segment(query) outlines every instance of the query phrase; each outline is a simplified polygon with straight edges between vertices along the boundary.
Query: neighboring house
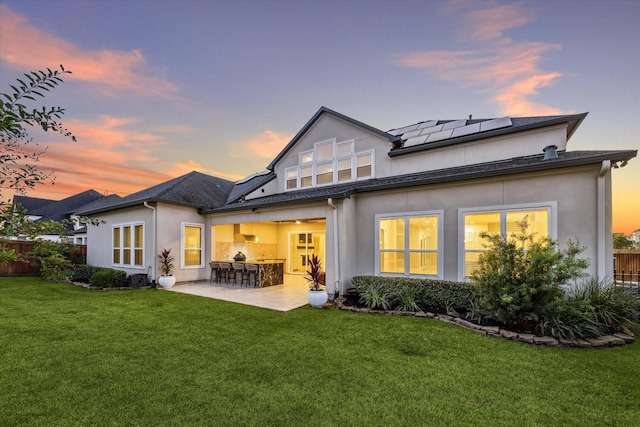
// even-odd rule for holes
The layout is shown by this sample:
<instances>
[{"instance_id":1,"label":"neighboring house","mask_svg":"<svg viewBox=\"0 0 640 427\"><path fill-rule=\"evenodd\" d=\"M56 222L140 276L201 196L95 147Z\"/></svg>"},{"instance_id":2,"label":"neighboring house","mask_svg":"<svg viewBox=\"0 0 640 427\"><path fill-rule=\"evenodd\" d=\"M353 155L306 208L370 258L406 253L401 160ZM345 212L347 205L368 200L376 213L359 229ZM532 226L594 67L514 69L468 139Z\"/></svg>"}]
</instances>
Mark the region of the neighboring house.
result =
<instances>
[{"instance_id":1,"label":"neighboring house","mask_svg":"<svg viewBox=\"0 0 640 427\"><path fill-rule=\"evenodd\" d=\"M633 241L635 246L640 248L640 229L636 229L638 230L633 231L629 237L629 239Z\"/></svg>"},{"instance_id":2,"label":"neighboring house","mask_svg":"<svg viewBox=\"0 0 640 427\"><path fill-rule=\"evenodd\" d=\"M322 106L263 172L234 183L194 172L124 198L79 212L106 220L106 225L89 227L88 263L124 269L130 274L148 272L153 280L157 275L156 257L161 248L172 248L176 259L176 277L179 282L209 279L209 260L228 259L241 250L250 258L286 259L286 273L305 274L307 257L313 252L322 259L329 294L346 291L354 275L385 275L465 281L477 266L478 256L485 250L481 232L508 233L518 230L518 223L526 218L532 232L557 239L563 248L568 240L578 238L591 264L587 273L601 277L612 275L611 168L623 166L638 153L634 150L567 151L567 142L588 114L519 118L432 120L398 128L385 132Z\"/></svg>"},{"instance_id":3,"label":"neighboring house","mask_svg":"<svg viewBox=\"0 0 640 427\"><path fill-rule=\"evenodd\" d=\"M78 221L74 221L75 216L74 212L91 206L92 204L105 198L106 197L92 189L69 197L62 200L53 200L16 195L13 199L13 204L22 206L27 212L28 218L32 221L47 221L51 220L56 221L69 220L67 231L68 237L71 243L82 244L87 244L87 231L86 226ZM46 240L59 241L61 237L57 234L43 235L38 237ZM18 236L19 239L26 239L26 236ZM119 196L110 196L109 199L117 198Z\"/></svg>"}]
</instances>

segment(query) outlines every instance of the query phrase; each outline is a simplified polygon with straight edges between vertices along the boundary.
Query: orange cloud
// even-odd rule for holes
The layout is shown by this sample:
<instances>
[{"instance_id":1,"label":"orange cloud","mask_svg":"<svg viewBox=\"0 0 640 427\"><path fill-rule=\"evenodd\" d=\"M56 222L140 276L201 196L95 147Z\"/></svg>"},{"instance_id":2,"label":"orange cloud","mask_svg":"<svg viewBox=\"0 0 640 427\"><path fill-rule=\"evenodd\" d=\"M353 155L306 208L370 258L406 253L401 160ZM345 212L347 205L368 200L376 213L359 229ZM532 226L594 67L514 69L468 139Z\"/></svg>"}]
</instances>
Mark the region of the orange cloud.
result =
<instances>
[{"instance_id":1,"label":"orange cloud","mask_svg":"<svg viewBox=\"0 0 640 427\"><path fill-rule=\"evenodd\" d=\"M561 114L560 109L531 101L530 97L539 93L540 90L555 83L564 74L542 71L539 66L545 54L551 51L561 49L561 45L537 42L515 42L504 35L505 31L524 25L533 19L533 14L518 5L504 5L496 6L492 5L484 9L464 12L460 18L466 24L461 26L464 39L477 43L482 43L482 47L474 50L454 51L429 51L404 53L393 58L392 62L398 66L423 69L433 73L439 80L452 81L468 86L477 87L483 92L492 94L490 99L495 103L502 114L521 115ZM457 13L479 4L474 2L456 2L448 2L443 10L447 14Z\"/></svg>"},{"instance_id":2,"label":"orange cloud","mask_svg":"<svg viewBox=\"0 0 640 427\"><path fill-rule=\"evenodd\" d=\"M177 93L179 86L161 77L153 76L141 51L137 50L126 51L110 50L84 50L70 42L60 39L53 34L47 33L30 24L26 18L12 11L8 6L0 4L0 38L2 42L0 58L13 68L23 70L36 70L41 68L43 64L48 64L52 67L62 64L72 72L75 79L99 85L104 94L108 94L115 89L155 96L168 97Z\"/></svg>"},{"instance_id":3,"label":"orange cloud","mask_svg":"<svg viewBox=\"0 0 640 427\"><path fill-rule=\"evenodd\" d=\"M194 171L205 173L211 175L231 181L236 181L245 177L237 174L232 174L220 171L207 169L207 168L191 160L188 161L174 164L171 169L171 176L180 176L188 173Z\"/></svg>"},{"instance_id":4,"label":"orange cloud","mask_svg":"<svg viewBox=\"0 0 640 427\"><path fill-rule=\"evenodd\" d=\"M289 134L284 134L269 130L267 130L246 140L232 145L240 149L231 153L231 157L238 157L251 155L263 158L272 159L283 149L293 136Z\"/></svg>"}]
</instances>

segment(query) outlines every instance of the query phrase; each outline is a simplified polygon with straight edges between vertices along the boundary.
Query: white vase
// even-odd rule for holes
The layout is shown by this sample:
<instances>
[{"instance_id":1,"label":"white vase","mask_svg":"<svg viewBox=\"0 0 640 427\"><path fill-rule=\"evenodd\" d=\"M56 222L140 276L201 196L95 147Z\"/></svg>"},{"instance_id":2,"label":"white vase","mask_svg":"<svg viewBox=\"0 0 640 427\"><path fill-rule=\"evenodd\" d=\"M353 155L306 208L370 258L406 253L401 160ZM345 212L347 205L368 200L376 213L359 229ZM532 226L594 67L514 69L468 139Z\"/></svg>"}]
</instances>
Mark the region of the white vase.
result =
<instances>
[{"instance_id":1,"label":"white vase","mask_svg":"<svg viewBox=\"0 0 640 427\"><path fill-rule=\"evenodd\" d=\"M323 290L319 291L309 290L308 295L308 299L310 306L318 308L322 308L328 300L328 296L327 292Z\"/></svg>"},{"instance_id":2,"label":"white vase","mask_svg":"<svg viewBox=\"0 0 640 427\"><path fill-rule=\"evenodd\" d=\"M176 280L175 276L159 276L157 281L159 286L160 286L164 289L169 289L173 287L176 281Z\"/></svg>"}]
</instances>

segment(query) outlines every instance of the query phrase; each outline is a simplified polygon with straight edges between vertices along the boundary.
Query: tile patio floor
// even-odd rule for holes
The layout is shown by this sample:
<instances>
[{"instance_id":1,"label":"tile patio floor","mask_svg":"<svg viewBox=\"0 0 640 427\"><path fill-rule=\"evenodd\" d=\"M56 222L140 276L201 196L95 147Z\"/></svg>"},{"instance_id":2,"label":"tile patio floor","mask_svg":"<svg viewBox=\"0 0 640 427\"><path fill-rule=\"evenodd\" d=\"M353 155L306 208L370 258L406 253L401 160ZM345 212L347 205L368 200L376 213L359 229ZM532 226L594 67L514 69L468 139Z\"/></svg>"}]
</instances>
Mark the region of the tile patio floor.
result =
<instances>
[{"instance_id":1,"label":"tile patio floor","mask_svg":"<svg viewBox=\"0 0 640 427\"><path fill-rule=\"evenodd\" d=\"M202 282L175 285L170 291L217 299L281 311L289 311L303 306L308 304L307 294L308 288L303 276L285 274L285 284L262 288L254 288L237 285Z\"/></svg>"}]
</instances>

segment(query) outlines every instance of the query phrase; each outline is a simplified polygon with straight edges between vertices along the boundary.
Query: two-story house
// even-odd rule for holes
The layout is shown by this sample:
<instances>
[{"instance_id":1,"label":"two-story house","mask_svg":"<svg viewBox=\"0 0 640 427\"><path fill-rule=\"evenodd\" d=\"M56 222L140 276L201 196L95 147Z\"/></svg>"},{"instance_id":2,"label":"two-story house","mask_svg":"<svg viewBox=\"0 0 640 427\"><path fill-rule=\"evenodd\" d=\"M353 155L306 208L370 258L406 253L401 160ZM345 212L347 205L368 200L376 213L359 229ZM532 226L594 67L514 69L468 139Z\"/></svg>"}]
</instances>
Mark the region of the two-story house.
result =
<instances>
[{"instance_id":1,"label":"two-story house","mask_svg":"<svg viewBox=\"0 0 640 427\"><path fill-rule=\"evenodd\" d=\"M560 247L578 238L591 264L588 273L602 277L612 275L611 169L623 166L638 153L633 150L568 151L566 145L587 114L516 118L431 120L383 131L322 106L263 171L235 183L194 172L124 198L78 213L106 220L106 225L89 228L88 263L123 269L131 274L148 272L152 279L158 276L156 257L161 248L174 248L177 282L209 279L208 261L231 258L240 250L250 259L284 259L286 274L304 274L309 255L318 254L326 271L327 292L344 292L354 275L392 275L464 281L477 266L478 256L486 249L480 235L484 231L506 234L517 230L520 222L526 219L532 232L559 240Z\"/></svg>"}]
</instances>

